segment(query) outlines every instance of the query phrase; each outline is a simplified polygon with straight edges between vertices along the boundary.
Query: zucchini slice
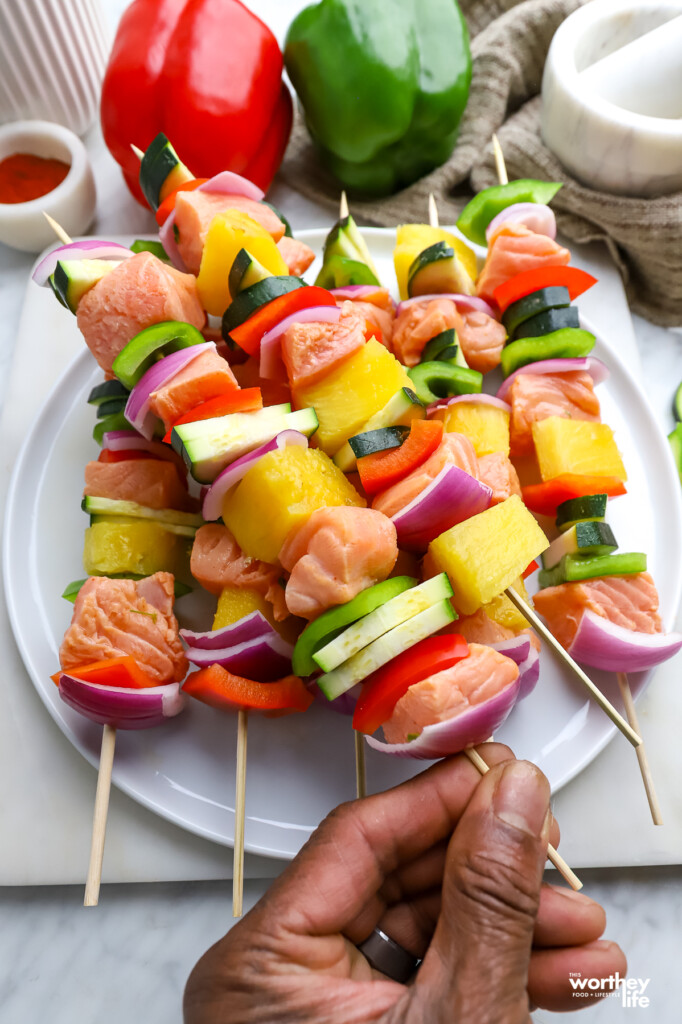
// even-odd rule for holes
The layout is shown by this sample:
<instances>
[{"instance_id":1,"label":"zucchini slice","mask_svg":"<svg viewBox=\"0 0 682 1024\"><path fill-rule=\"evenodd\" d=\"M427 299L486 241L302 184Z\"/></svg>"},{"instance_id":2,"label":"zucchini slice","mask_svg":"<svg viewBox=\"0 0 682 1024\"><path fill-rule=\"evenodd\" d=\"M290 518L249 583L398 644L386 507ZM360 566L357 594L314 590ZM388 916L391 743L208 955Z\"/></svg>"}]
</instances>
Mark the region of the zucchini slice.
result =
<instances>
[{"instance_id":1,"label":"zucchini slice","mask_svg":"<svg viewBox=\"0 0 682 1024\"><path fill-rule=\"evenodd\" d=\"M117 379L112 379L95 386L91 391L87 400L88 404L99 405L112 399L117 398L123 398L127 400L130 391Z\"/></svg>"},{"instance_id":2,"label":"zucchini slice","mask_svg":"<svg viewBox=\"0 0 682 1024\"><path fill-rule=\"evenodd\" d=\"M142 519L153 520L165 526L177 526L188 527L195 531L204 523L203 517L197 513L192 513L171 509L154 509L134 502L94 496L85 496L81 503L81 508L92 517L105 518L109 520L115 517L123 517L138 520Z\"/></svg>"},{"instance_id":3,"label":"zucchini slice","mask_svg":"<svg viewBox=\"0 0 682 1024\"><path fill-rule=\"evenodd\" d=\"M557 506L556 527L562 533L568 530L579 521L604 521L608 500L607 494L594 494L567 500Z\"/></svg>"},{"instance_id":4,"label":"zucchini slice","mask_svg":"<svg viewBox=\"0 0 682 1024\"><path fill-rule=\"evenodd\" d=\"M503 325L511 337L520 324L534 316L550 309L570 306L570 295L567 288L563 286L553 286L537 290L509 305L501 319Z\"/></svg>"},{"instance_id":5,"label":"zucchini slice","mask_svg":"<svg viewBox=\"0 0 682 1024\"><path fill-rule=\"evenodd\" d=\"M587 556L609 555L618 548L616 539L611 528L607 523L598 521L580 521L564 532L550 544L548 548L541 554L543 569L551 569L559 563L564 555L571 554Z\"/></svg>"},{"instance_id":6,"label":"zucchini slice","mask_svg":"<svg viewBox=\"0 0 682 1024\"><path fill-rule=\"evenodd\" d=\"M513 335L513 340L529 337L538 337L566 328L580 328L580 323L578 309L574 306L569 306L556 309L547 310L525 320L516 330Z\"/></svg>"},{"instance_id":7,"label":"zucchini slice","mask_svg":"<svg viewBox=\"0 0 682 1024\"><path fill-rule=\"evenodd\" d=\"M240 292L231 304L226 309L222 319L222 333L225 340L229 339L229 332L243 323L262 306L283 295L302 287L307 287L306 282L300 278L292 276L275 276L271 275Z\"/></svg>"},{"instance_id":8,"label":"zucchini slice","mask_svg":"<svg viewBox=\"0 0 682 1024\"><path fill-rule=\"evenodd\" d=\"M348 442L355 455L356 459L379 452L401 447L410 431L410 426L397 425L364 432L351 437Z\"/></svg>"},{"instance_id":9,"label":"zucchini slice","mask_svg":"<svg viewBox=\"0 0 682 1024\"><path fill-rule=\"evenodd\" d=\"M153 211L157 210L161 203L169 193L187 181L193 180L194 176L182 162L165 134L159 133L147 148L140 164L139 173L139 181L141 189Z\"/></svg>"},{"instance_id":10,"label":"zucchini slice","mask_svg":"<svg viewBox=\"0 0 682 1024\"><path fill-rule=\"evenodd\" d=\"M397 425L408 425L412 419L423 419L426 415L425 405L410 388L404 387L393 395L386 405L376 413L364 424L362 433L385 427ZM349 443L345 442L333 458L334 463L344 472L349 473L355 468L356 458Z\"/></svg>"},{"instance_id":11,"label":"zucchini slice","mask_svg":"<svg viewBox=\"0 0 682 1024\"><path fill-rule=\"evenodd\" d=\"M379 285L379 282L371 268L365 263L349 257L333 254L324 261L315 281L315 285L329 289L344 287L351 285Z\"/></svg>"},{"instance_id":12,"label":"zucchini slice","mask_svg":"<svg viewBox=\"0 0 682 1024\"><path fill-rule=\"evenodd\" d=\"M271 272L261 264L245 249L240 249L235 258L229 273L228 282L229 291L233 301L237 295L259 282L273 276Z\"/></svg>"},{"instance_id":13,"label":"zucchini slice","mask_svg":"<svg viewBox=\"0 0 682 1024\"><path fill-rule=\"evenodd\" d=\"M105 276L117 267L122 261L116 261L100 259L86 260L59 260L53 273L49 278L49 282L59 302L75 314L81 298Z\"/></svg>"},{"instance_id":14,"label":"zucchini slice","mask_svg":"<svg viewBox=\"0 0 682 1024\"><path fill-rule=\"evenodd\" d=\"M420 253L413 262L408 271L407 291L409 297L442 293L457 293L470 294L474 291L472 280L464 269L453 248L447 242L439 241L428 247Z\"/></svg>"}]
</instances>

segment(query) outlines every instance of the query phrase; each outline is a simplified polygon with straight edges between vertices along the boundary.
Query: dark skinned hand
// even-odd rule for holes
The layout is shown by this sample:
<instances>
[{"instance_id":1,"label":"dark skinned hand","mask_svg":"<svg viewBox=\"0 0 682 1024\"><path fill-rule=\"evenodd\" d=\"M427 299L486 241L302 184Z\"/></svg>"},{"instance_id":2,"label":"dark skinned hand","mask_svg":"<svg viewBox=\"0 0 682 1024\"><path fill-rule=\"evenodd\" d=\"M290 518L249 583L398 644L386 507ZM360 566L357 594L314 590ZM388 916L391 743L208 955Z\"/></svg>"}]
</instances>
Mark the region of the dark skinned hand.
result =
<instances>
[{"instance_id":1,"label":"dark skinned hand","mask_svg":"<svg viewBox=\"0 0 682 1024\"><path fill-rule=\"evenodd\" d=\"M597 903L568 889L542 884L548 842L558 843L558 829L549 811L549 785L540 770L528 763L511 760L511 751L497 744L486 744L483 753L492 770L482 779L464 755L445 760L398 788L338 808L321 824L304 848L252 911L200 959L187 984L184 1004L185 1024L413 1024L526 1024L533 1006L554 1010L576 1009L589 1001L573 999L568 972L599 978L626 971L626 959L617 944L601 941L606 915ZM410 985L399 984L372 969L354 944L363 942L377 926L424 962Z\"/></svg>"}]
</instances>

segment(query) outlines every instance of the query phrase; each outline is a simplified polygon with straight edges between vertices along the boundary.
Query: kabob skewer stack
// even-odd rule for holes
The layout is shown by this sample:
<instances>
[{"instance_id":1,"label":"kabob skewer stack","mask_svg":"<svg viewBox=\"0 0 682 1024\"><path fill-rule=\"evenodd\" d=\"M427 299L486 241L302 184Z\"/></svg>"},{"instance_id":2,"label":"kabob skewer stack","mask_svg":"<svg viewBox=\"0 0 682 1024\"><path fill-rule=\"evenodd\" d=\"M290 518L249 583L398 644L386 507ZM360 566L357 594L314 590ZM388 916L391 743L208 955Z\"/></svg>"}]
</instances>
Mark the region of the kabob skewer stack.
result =
<instances>
[{"instance_id":1,"label":"kabob skewer stack","mask_svg":"<svg viewBox=\"0 0 682 1024\"><path fill-rule=\"evenodd\" d=\"M62 679L82 667L70 641L76 630L107 633L108 622L85 625L82 613L90 589L100 587L113 599L163 573L219 596L212 630L183 632L185 651L179 645L177 623L165 615L166 641L178 646L166 669L185 673L187 658L196 665L181 693L230 712L278 715L305 711L315 699L352 714L355 733L386 753L433 759L487 740L538 679L538 647L517 610L533 615L521 593L523 572L553 549L526 506L545 512L592 493L586 483L599 478L607 494L625 491L622 478L560 470L522 488L508 453L510 435L540 449L550 416L536 404L520 427L516 394L534 380L604 373L584 349L591 338L560 305L537 309L537 292L585 288L587 275L566 265L570 254L526 223L510 195L493 197L498 209L485 268L477 280L475 257L459 238L432 225L399 228L395 260L403 301L396 310L351 215L341 218L328 236L321 270L313 286L300 279L314 257L251 183L227 172L206 183L194 179L162 136L143 155L140 180L161 225L161 239L174 267L141 244L136 254L106 242L55 251L35 273L76 314L86 342L107 375L96 434L104 445L99 460L86 468L86 568L91 578L77 597L73 622L62 650ZM620 626L639 653L638 668L657 663L682 645L682 638L663 636L650 616L647 629ZM557 563L542 570L559 577L590 568L572 533ZM483 375L502 363L511 402L482 394ZM144 667L149 653L117 633L117 653ZM235 912L240 911L242 845L235 816ZM467 215L474 233L489 213L483 193ZM128 619L156 626L160 610L128 608ZM640 738L610 704L606 710L632 743ZM551 223L551 211L533 198L535 228ZM247 730L242 727L240 786L243 793ZM206 313L221 318L220 330L206 322ZM609 621L603 606L592 617Z\"/></svg>"}]
</instances>

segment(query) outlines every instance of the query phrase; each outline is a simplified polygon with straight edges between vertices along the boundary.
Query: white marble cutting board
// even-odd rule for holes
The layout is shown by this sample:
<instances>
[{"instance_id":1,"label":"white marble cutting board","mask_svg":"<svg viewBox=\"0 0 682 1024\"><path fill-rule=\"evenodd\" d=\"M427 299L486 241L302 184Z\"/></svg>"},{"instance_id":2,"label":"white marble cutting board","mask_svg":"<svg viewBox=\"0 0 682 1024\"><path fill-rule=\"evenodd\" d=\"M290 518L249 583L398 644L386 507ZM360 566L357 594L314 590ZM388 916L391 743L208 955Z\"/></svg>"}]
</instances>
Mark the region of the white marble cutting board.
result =
<instances>
[{"instance_id":1,"label":"white marble cutting board","mask_svg":"<svg viewBox=\"0 0 682 1024\"><path fill-rule=\"evenodd\" d=\"M0 884L34 884L82 881L86 867L95 774L71 747L46 713L27 676L13 642L3 603L0 613L0 640L5 657L5 713L0 719L0 814L7 841L0 852ZM682 849L682 800L673 784L682 765L682 756L677 754L671 711L680 663L676 660L663 668L639 708L667 822L665 830L651 826L634 757L626 744L616 741L575 781L556 797L555 808L564 836L562 850L574 867L678 862ZM231 853L163 821L115 790L112 795L103 879L107 881L136 881L230 877ZM62 368L75 355L72 324L50 294L32 288L22 314L0 432L2 459L2 485L5 489L14 455L34 415ZM576 262L599 277L599 284L581 299L581 310L611 337L619 337L622 354L638 362L631 321L619 277L598 246L576 253ZM264 877L278 873L280 862L249 856L246 875ZM42 359L35 361L36 337L41 338ZM609 830L603 829L603 808L608 805Z\"/></svg>"}]
</instances>

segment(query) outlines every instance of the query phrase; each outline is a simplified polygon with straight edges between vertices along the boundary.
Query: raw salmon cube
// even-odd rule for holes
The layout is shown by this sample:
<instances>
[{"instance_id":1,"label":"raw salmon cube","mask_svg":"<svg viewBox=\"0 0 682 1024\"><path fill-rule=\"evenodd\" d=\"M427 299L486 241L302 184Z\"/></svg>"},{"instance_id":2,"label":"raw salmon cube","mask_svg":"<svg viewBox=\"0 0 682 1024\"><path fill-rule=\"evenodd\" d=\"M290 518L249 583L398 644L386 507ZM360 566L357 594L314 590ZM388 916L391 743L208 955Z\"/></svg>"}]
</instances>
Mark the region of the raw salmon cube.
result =
<instances>
[{"instance_id":1,"label":"raw salmon cube","mask_svg":"<svg viewBox=\"0 0 682 1024\"><path fill-rule=\"evenodd\" d=\"M192 191L184 191L177 194L175 208L175 225L178 234L177 241L178 249L185 264L191 273L197 275L199 272L203 250L210 225L215 216L228 210L239 210L257 221L272 237L276 243L284 236L285 225L270 208L263 203L239 195L213 193L197 189Z\"/></svg>"},{"instance_id":2,"label":"raw salmon cube","mask_svg":"<svg viewBox=\"0 0 682 1024\"><path fill-rule=\"evenodd\" d=\"M175 465L171 462L153 458L135 460L126 460L112 463L90 462L85 466L85 483L84 496L100 497L123 501L131 501L153 509L174 509L182 511L196 511L197 501L190 497Z\"/></svg>"},{"instance_id":3,"label":"raw salmon cube","mask_svg":"<svg viewBox=\"0 0 682 1024\"><path fill-rule=\"evenodd\" d=\"M477 282L477 294L487 300L493 300L493 294L496 288L517 274L546 266L564 266L570 262L570 252L548 237L531 231L524 225L504 222L489 241L488 255L482 272Z\"/></svg>"},{"instance_id":4,"label":"raw salmon cube","mask_svg":"<svg viewBox=\"0 0 682 1024\"><path fill-rule=\"evenodd\" d=\"M163 421L166 431L184 414L203 402L237 388L238 384L227 362L216 352L212 350L203 352L186 366L161 388L150 395L150 410Z\"/></svg>"},{"instance_id":5,"label":"raw salmon cube","mask_svg":"<svg viewBox=\"0 0 682 1024\"><path fill-rule=\"evenodd\" d=\"M594 391L593 378L585 371L572 371L567 373L540 375L520 373L513 381L509 393L509 400L512 407L511 424L511 453L514 457L532 454L534 450L532 432L533 424L551 416L558 416L595 422L600 421L600 406Z\"/></svg>"}]
</instances>

